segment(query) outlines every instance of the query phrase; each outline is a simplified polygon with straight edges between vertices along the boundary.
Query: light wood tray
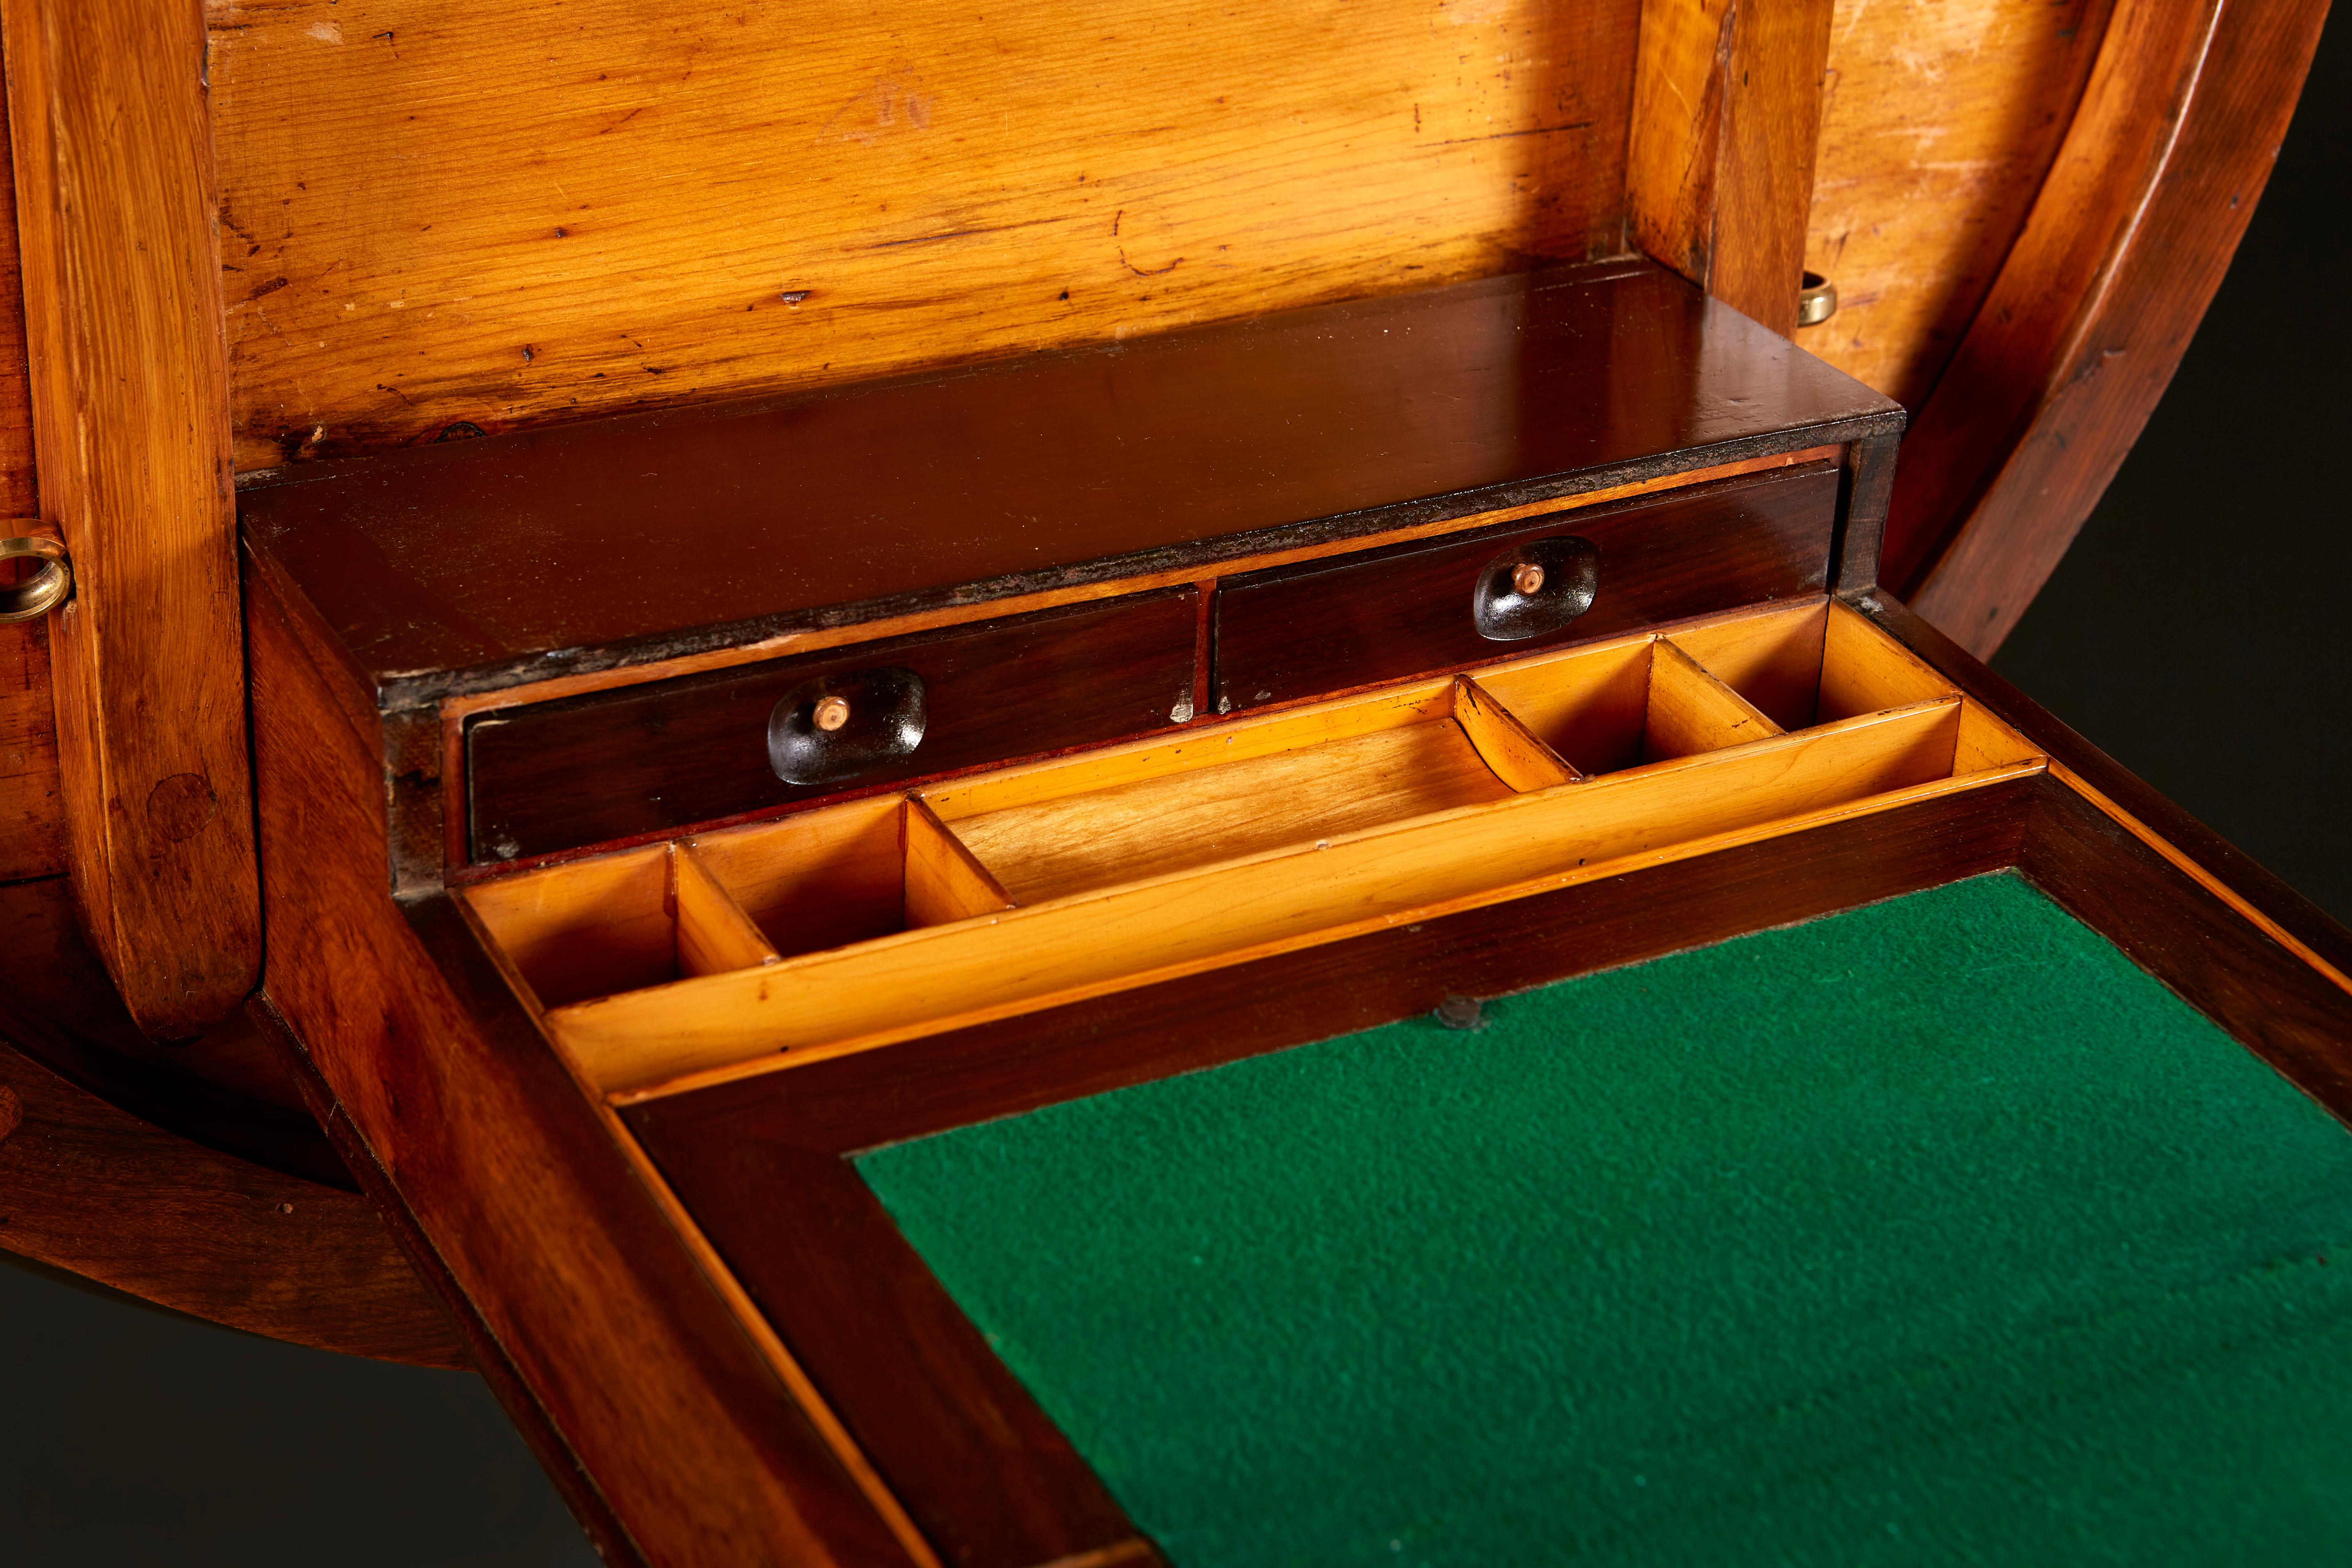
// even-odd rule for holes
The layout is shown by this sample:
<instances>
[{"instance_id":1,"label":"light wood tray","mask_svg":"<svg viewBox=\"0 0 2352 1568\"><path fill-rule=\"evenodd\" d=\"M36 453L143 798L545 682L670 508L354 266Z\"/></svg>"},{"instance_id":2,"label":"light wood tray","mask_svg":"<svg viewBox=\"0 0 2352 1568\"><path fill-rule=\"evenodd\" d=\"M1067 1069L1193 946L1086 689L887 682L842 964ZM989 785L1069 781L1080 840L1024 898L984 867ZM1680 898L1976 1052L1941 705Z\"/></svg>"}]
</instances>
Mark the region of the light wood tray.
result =
<instances>
[{"instance_id":1,"label":"light wood tray","mask_svg":"<svg viewBox=\"0 0 2352 1568\"><path fill-rule=\"evenodd\" d=\"M2027 742L1843 604L1819 600L1693 622L1109 747L519 873L474 885L462 897L561 1049L595 1091L625 1102L758 1069L777 1056L856 1051L1714 850L2040 769L2045 761Z\"/></svg>"}]
</instances>

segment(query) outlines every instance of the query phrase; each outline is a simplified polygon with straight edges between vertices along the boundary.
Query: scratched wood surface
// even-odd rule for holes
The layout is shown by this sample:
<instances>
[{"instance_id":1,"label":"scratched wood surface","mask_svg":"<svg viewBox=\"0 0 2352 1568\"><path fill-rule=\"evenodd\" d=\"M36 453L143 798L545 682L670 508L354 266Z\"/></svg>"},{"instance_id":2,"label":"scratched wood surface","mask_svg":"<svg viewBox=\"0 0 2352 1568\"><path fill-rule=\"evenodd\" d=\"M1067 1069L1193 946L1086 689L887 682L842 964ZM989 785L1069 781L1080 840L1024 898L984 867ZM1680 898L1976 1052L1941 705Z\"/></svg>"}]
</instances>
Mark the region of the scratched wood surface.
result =
<instances>
[{"instance_id":1,"label":"scratched wood surface","mask_svg":"<svg viewBox=\"0 0 2352 1568\"><path fill-rule=\"evenodd\" d=\"M2014 242L2063 138L2105 28L2113 0L1840 0L1832 20L1804 267L1835 281L1840 307L1832 320L1799 334L1806 349L1916 411L1951 357Z\"/></svg>"},{"instance_id":2,"label":"scratched wood surface","mask_svg":"<svg viewBox=\"0 0 2352 1568\"><path fill-rule=\"evenodd\" d=\"M208 15L238 468L431 438L461 422L487 431L635 405L740 395L1507 270L1529 258L1619 252L1635 0L1391 0L1234 7L1202 0L1122 0L1077 12L1045 0L976 7L817 0L794 7L711 6L687 0L530 0L488 8L441 0L210 0Z\"/></svg>"},{"instance_id":3,"label":"scratched wood surface","mask_svg":"<svg viewBox=\"0 0 2352 1568\"><path fill-rule=\"evenodd\" d=\"M1643 249L1758 321L1783 334L1793 329L1814 171L1832 0L1779 0L1778 4L1743 6L1731 0L1652 0L1643 8L1629 151L1629 227Z\"/></svg>"},{"instance_id":4,"label":"scratched wood surface","mask_svg":"<svg viewBox=\"0 0 2352 1568\"><path fill-rule=\"evenodd\" d=\"M260 914L253 846L226 411L201 16L194 0L2 0L33 417L42 513L58 527L74 560L74 597L49 619L68 860L94 937L132 1016L151 1035L180 1039L199 1033L241 1002L259 977Z\"/></svg>"}]
</instances>

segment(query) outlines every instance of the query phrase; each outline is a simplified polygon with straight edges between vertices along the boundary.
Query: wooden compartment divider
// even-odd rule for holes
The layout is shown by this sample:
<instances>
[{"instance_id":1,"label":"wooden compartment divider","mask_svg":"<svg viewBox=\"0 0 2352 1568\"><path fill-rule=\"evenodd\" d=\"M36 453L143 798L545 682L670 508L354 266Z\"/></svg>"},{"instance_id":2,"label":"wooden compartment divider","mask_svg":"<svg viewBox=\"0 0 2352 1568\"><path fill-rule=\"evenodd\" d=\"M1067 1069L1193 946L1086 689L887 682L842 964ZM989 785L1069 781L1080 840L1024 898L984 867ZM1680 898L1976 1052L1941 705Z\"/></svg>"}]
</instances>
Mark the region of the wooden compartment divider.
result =
<instances>
[{"instance_id":1,"label":"wooden compartment divider","mask_svg":"<svg viewBox=\"0 0 2352 1568\"><path fill-rule=\"evenodd\" d=\"M1643 749L1643 760L1654 761L1718 748L1782 733L1781 727L1668 640L1654 643Z\"/></svg>"},{"instance_id":2,"label":"wooden compartment divider","mask_svg":"<svg viewBox=\"0 0 2352 1568\"><path fill-rule=\"evenodd\" d=\"M1967 788L2042 764L2032 745L1844 607L1817 601L1520 658L1468 674L1440 677L948 783L932 791L864 800L491 881L465 893L547 1013L549 1029L588 1081L614 1097L638 1097L785 1051L839 1053L1291 949L1446 908L1518 897L1617 862L1731 837L1769 836L1822 813L1878 810L1923 788Z\"/></svg>"},{"instance_id":3,"label":"wooden compartment divider","mask_svg":"<svg viewBox=\"0 0 2352 1568\"><path fill-rule=\"evenodd\" d=\"M1000 1016L1318 941L1406 916L1427 906L1485 896L1599 862L1774 821L1949 777L1959 708L1956 699L1908 707L1434 815L1193 872L1181 872L950 925L929 927L762 967L628 992L553 1009L548 1022L582 1072L609 1092L625 1092L776 1051L879 1044L960 1021Z\"/></svg>"},{"instance_id":4,"label":"wooden compartment divider","mask_svg":"<svg viewBox=\"0 0 2352 1568\"><path fill-rule=\"evenodd\" d=\"M676 966L681 977L723 972L782 961L781 956L752 920L712 876L688 841L670 845L671 899L675 919Z\"/></svg>"},{"instance_id":5,"label":"wooden compartment divider","mask_svg":"<svg viewBox=\"0 0 2352 1568\"><path fill-rule=\"evenodd\" d=\"M942 822L927 803L919 797L908 799L904 807L906 922L908 928L943 924L1013 908L1013 902L995 877Z\"/></svg>"},{"instance_id":6,"label":"wooden compartment divider","mask_svg":"<svg viewBox=\"0 0 2352 1568\"><path fill-rule=\"evenodd\" d=\"M1453 717L1490 770L1514 790L1521 792L1576 782L1586 777L1530 730L1516 715L1491 696L1470 676L1458 677L1454 691Z\"/></svg>"}]
</instances>

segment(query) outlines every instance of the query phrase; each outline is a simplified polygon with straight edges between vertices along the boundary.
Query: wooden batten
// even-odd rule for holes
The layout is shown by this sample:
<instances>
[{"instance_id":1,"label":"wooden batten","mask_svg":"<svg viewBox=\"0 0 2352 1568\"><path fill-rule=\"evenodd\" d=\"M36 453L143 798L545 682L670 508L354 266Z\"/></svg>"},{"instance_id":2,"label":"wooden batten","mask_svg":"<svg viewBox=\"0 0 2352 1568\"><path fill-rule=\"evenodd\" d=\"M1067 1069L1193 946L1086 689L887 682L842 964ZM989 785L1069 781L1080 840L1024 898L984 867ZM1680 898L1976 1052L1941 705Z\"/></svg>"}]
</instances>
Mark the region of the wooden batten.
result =
<instances>
[{"instance_id":1,"label":"wooden batten","mask_svg":"<svg viewBox=\"0 0 2352 1568\"><path fill-rule=\"evenodd\" d=\"M258 980L260 919L248 773L221 300L201 12L195 4L140 5L122 0L9 0L0 10L7 64L40 504L72 551L76 594L49 622L68 862L96 943L131 1014L150 1033L186 1037L228 1014Z\"/></svg>"},{"instance_id":2,"label":"wooden batten","mask_svg":"<svg viewBox=\"0 0 2352 1568\"><path fill-rule=\"evenodd\" d=\"M1832 0L1787 0L1745 6L1732 0L1645 0L1642 7L1627 174L1628 226L1640 247L1749 317L1785 335L1794 327L1814 180L1823 71L1830 47Z\"/></svg>"}]
</instances>

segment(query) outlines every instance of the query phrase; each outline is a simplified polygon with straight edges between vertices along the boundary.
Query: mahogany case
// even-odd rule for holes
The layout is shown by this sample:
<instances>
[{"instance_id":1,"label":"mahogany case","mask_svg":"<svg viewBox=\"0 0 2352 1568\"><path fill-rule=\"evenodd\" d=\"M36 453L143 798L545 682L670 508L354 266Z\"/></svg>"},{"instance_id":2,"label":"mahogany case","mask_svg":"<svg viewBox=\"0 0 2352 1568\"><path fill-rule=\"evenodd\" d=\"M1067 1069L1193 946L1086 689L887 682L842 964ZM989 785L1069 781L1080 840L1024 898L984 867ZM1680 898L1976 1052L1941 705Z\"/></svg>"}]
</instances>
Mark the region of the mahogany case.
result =
<instances>
[{"instance_id":1,"label":"mahogany case","mask_svg":"<svg viewBox=\"0 0 2352 1568\"><path fill-rule=\"evenodd\" d=\"M1616 262L1405 295L733 411L669 413L417 449L242 492L264 886L276 943L266 983L380 1201L396 1213L469 1323L478 1357L610 1556L641 1562L1121 1563L1157 1554L890 1225L844 1157L858 1149L1328 1036L2004 867L2016 869L2340 1113L2352 1107L2352 938L2051 720L1875 587L1900 409L1657 267Z\"/></svg>"}]
</instances>

